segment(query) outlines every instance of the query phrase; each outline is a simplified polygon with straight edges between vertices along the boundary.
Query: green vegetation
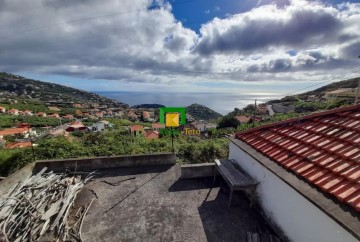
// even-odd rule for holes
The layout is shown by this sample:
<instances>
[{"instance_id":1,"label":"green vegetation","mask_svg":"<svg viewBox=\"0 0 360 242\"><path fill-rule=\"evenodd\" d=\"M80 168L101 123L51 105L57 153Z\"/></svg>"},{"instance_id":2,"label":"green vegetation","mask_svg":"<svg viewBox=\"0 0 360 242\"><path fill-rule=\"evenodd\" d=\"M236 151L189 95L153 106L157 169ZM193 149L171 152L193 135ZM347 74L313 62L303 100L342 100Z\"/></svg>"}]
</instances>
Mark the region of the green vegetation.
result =
<instances>
[{"instance_id":1,"label":"green vegetation","mask_svg":"<svg viewBox=\"0 0 360 242\"><path fill-rule=\"evenodd\" d=\"M236 119L234 115L226 115L226 116L222 118L219 122L217 126L218 129L225 128L232 128L236 129L240 124L240 122Z\"/></svg>"},{"instance_id":2,"label":"green vegetation","mask_svg":"<svg viewBox=\"0 0 360 242\"><path fill-rule=\"evenodd\" d=\"M37 160L46 159L61 159L83 157L109 156L118 155L141 154L160 152L171 152L171 137L164 137L160 139L151 140L147 140L142 136L135 137L130 135L127 130L123 129L122 125L129 125L129 121L118 119L108 119L115 124L114 129L106 131L102 133L76 133L70 138L60 137L45 139L38 142L38 146L33 148ZM274 115L271 120L264 122L257 122L253 124L244 124L237 126L237 128L214 129L209 131L209 138L203 138L196 136L185 136L181 135L176 137L174 144L177 157L179 163L197 163L210 162L215 158L226 158L228 155L228 148L229 140L223 135L249 129L257 126L292 118L299 116L299 114L293 113L289 114ZM4 176L22 167L33 160L32 149L28 148L9 150L0 148L0 176Z\"/></svg>"},{"instance_id":3,"label":"green vegetation","mask_svg":"<svg viewBox=\"0 0 360 242\"><path fill-rule=\"evenodd\" d=\"M315 102L298 102L294 103L295 108L295 112L300 113L314 112L316 111L323 110L327 110L337 108L346 105L350 105L352 104L351 100L341 99L338 100L330 102L325 102L319 101Z\"/></svg>"},{"instance_id":4,"label":"green vegetation","mask_svg":"<svg viewBox=\"0 0 360 242\"><path fill-rule=\"evenodd\" d=\"M339 88L355 88L359 85L358 84L359 77L355 78L332 83L316 89L312 91L307 92L302 94L299 94L298 97L303 100L306 100L310 95L323 96L325 93L326 92L335 90Z\"/></svg>"},{"instance_id":5,"label":"green vegetation","mask_svg":"<svg viewBox=\"0 0 360 242\"><path fill-rule=\"evenodd\" d=\"M60 123L59 119L55 118L47 117L27 116L20 116L4 115L0 115L0 129L5 128L16 126L17 123L29 123L31 127L37 127L52 126L56 126L60 125ZM66 123L70 120L64 119L63 118L62 123Z\"/></svg>"},{"instance_id":6,"label":"green vegetation","mask_svg":"<svg viewBox=\"0 0 360 242\"><path fill-rule=\"evenodd\" d=\"M0 91L5 93L4 96L9 98L14 99L14 94L16 94L16 99L23 99L32 100L37 99L46 102L57 100L62 100L62 102L89 103L97 103L101 105L106 105L109 107L113 106L117 106L128 107L128 105L118 102L109 99L96 94L87 92L73 88L68 87L52 83L38 81L7 73L3 72L0 72Z\"/></svg>"},{"instance_id":7,"label":"green vegetation","mask_svg":"<svg viewBox=\"0 0 360 242\"><path fill-rule=\"evenodd\" d=\"M172 150L170 137L153 140L147 140L142 136L135 137L130 135L124 135L124 132L120 130L112 130L112 131L101 133L86 133L79 136L81 137L73 137L71 140L62 136L57 138L45 139L39 142L37 147L34 148L37 160L46 159L60 159L82 157L109 156L115 155L138 154L142 154L160 152L169 152ZM179 136L175 140L174 145L177 152L178 162L183 163L190 163L211 162L215 157L219 158L223 158L227 157L228 147L228 140L225 138L221 138L209 140L203 140L198 137ZM12 150L0 149L0 175L5 175L16 170L25 165L33 160L31 150L31 148L25 148L23 149L16 149Z\"/></svg>"},{"instance_id":8,"label":"green vegetation","mask_svg":"<svg viewBox=\"0 0 360 242\"><path fill-rule=\"evenodd\" d=\"M108 121L113 124L114 124L115 128L119 128L125 126L137 125L141 125L145 127L152 127L152 125L151 123L139 122L133 122L129 120L124 119L110 118L106 118L104 119Z\"/></svg>"},{"instance_id":9,"label":"green vegetation","mask_svg":"<svg viewBox=\"0 0 360 242\"><path fill-rule=\"evenodd\" d=\"M0 129L4 128L8 128L14 126L16 122L15 117L17 116L7 115L0 115Z\"/></svg>"},{"instance_id":10,"label":"green vegetation","mask_svg":"<svg viewBox=\"0 0 360 242\"><path fill-rule=\"evenodd\" d=\"M216 120L221 117L222 117L222 115L205 106L198 104L191 104L190 106L186 107L186 109L187 113L191 115L194 119L198 120L202 120L209 121Z\"/></svg>"},{"instance_id":11,"label":"green vegetation","mask_svg":"<svg viewBox=\"0 0 360 242\"><path fill-rule=\"evenodd\" d=\"M20 102L12 104L11 104L7 102L0 103L0 106L2 106L6 108L7 110L12 109L17 109L22 111L29 110L33 112L34 113L40 112L51 113L49 109L43 103L26 101L20 101Z\"/></svg>"},{"instance_id":12,"label":"green vegetation","mask_svg":"<svg viewBox=\"0 0 360 242\"><path fill-rule=\"evenodd\" d=\"M151 128L151 123L134 122L125 119L105 118L115 125L113 129L100 133L73 133L69 138L61 137L43 139L38 142L38 146L32 148L14 149L9 150L0 148L0 176L4 176L22 167L35 159L57 159L104 156L139 154L162 152L168 152L172 151L170 135L153 140L147 140L142 136L135 137L130 135L128 129L124 127L136 124ZM209 162L216 158L226 158L228 154L228 146L229 140L223 136L259 126L305 115L311 112L330 109L349 104L347 100L340 100L333 102L324 102L320 101L304 102L311 95L322 96L325 91L330 91L342 87L357 87L357 78L322 87L314 91L294 96L288 96L278 100L272 100L267 104L293 105L296 112L285 114L276 114L265 121L248 124L240 124L235 115L254 115L255 106L250 104L241 110L236 108L225 117L202 105L194 104L187 107L187 112L197 120L218 121L217 129L209 130L206 137L177 135L174 142L178 163L196 163ZM13 108L21 110L30 110L34 112L54 113L44 104L52 100L63 100L64 102L97 103L111 107L119 105L110 100L91 93L50 83L36 81L5 73L0 73L0 91L7 93L0 104L8 109ZM5 115L0 115L0 129L14 126L19 122L30 123L31 127L58 126L61 122L55 118L43 118L35 116L28 117ZM83 109L73 108L68 103L61 106L60 114L75 114L75 110L87 111ZM87 127L97 121L91 120L82 120ZM8 137L7 141L12 141L14 137ZM16 98L12 97L15 92L17 94ZM70 120L64 120L64 124ZM34 157L32 151L34 151L36 157ZM19 101L14 104L14 100Z\"/></svg>"}]
</instances>

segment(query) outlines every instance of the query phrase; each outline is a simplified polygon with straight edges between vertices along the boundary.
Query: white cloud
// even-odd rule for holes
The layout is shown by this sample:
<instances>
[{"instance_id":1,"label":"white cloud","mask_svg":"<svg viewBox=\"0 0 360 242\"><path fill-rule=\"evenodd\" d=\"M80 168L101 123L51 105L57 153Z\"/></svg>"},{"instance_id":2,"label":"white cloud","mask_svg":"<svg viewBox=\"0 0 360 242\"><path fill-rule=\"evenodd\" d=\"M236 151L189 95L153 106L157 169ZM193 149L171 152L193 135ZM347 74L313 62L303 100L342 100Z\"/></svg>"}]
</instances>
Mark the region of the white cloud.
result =
<instances>
[{"instance_id":1,"label":"white cloud","mask_svg":"<svg viewBox=\"0 0 360 242\"><path fill-rule=\"evenodd\" d=\"M30 2L24 1L0 0L0 65L2 70L12 72L31 72L41 74L53 74L91 79L100 79L131 83L152 83L177 86L185 85L189 87L193 83L210 82L269 81L277 82L288 81L319 80L355 70L359 65L357 57L360 53L360 5L347 3L336 6L330 6L319 3L294 0L284 6L268 5L259 6L245 13L230 15L223 19L216 18L201 27L200 34L182 25L173 15L171 5L161 0L111 0L103 2L92 0L34 0Z\"/></svg>"}]
</instances>

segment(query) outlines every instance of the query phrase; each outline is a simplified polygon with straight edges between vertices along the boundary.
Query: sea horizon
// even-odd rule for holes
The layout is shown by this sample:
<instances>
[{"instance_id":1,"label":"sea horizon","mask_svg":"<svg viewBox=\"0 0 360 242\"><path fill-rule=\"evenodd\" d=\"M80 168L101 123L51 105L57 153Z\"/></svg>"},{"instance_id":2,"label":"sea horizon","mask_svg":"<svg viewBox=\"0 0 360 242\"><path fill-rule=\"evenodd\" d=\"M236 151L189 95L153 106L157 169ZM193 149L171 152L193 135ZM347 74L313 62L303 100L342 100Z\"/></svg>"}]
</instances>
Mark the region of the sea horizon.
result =
<instances>
[{"instance_id":1,"label":"sea horizon","mask_svg":"<svg viewBox=\"0 0 360 242\"><path fill-rule=\"evenodd\" d=\"M260 94L256 93L252 94L222 93L196 92L189 93L177 92L167 92L163 93L145 92L140 91L136 92L132 91L93 91L94 93L113 99L131 106L143 104L160 104L166 106L175 106L177 107L188 106L195 103L203 105L223 115L224 115L232 111L236 108L242 109L249 104L253 104L256 98L258 103L266 102L266 101L280 98L284 95L272 93Z\"/></svg>"}]
</instances>

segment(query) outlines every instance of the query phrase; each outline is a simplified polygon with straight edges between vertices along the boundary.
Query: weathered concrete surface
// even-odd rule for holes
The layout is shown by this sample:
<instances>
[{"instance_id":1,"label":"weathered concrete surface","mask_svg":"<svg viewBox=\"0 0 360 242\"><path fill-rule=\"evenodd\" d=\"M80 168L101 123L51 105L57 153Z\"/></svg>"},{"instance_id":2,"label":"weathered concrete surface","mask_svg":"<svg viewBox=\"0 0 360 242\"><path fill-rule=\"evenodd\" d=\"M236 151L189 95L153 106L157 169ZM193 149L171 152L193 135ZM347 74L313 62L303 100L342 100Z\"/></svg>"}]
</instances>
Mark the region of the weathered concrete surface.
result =
<instances>
[{"instance_id":1,"label":"weathered concrete surface","mask_svg":"<svg viewBox=\"0 0 360 242\"><path fill-rule=\"evenodd\" d=\"M134 167L103 171L102 175L86 185L75 202L75 207L90 201L94 192L98 196L85 219L82 235L84 241L246 241L246 231L257 232L267 232L272 233L270 228L266 224L261 216L254 210L250 209L248 199L240 192L234 193L233 204L231 208L227 209L228 194L225 183L220 189L221 179L216 187L212 188L212 179L180 179L180 166Z\"/></svg>"},{"instance_id":2,"label":"weathered concrete surface","mask_svg":"<svg viewBox=\"0 0 360 242\"><path fill-rule=\"evenodd\" d=\"M181 178L184 179L193 178L197 178L210 177L214 175L215 163L203 163L199 164L189 164L181 165Z\"/></svg>"},{"instance_id":3,"label":"weathered concrete surface","mask_svg":"<svg viewBox=\"0 0 360 242\"><path fill-rule=\"evenodd\" d=\"M72 171L77 170L92 170L109 169L122 167L137 166L162 165L170 165L176 163L175 155L172 153L153 153L155 154L131 155L116 156L106 157L82 158L72 159L50 160L43 160L37 161L34 169L34 173L40 171L43 167L47 167L51 170L55 172L62 172L68 169Z\"/></svg>"}]
</instances>

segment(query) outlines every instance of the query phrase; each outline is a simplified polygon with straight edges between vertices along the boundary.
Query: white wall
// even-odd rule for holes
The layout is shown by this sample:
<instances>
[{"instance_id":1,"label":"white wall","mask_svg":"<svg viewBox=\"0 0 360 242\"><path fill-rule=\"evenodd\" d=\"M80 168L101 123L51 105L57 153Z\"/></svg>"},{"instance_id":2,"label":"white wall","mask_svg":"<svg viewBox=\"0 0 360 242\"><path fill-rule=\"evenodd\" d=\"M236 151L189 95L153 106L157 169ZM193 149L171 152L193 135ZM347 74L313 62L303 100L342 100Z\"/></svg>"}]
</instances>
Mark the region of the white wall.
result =
<instances>
[{"instance_id":1,"label":"white wall","mask_svg":"<svg viewBox=\"0 0 360 242\"><path fill-rule=\"evenodd\" d=\"M297 242L347 242L358 241L357 239L300 194L290 186L284 182L266 168L259 163L253 158L230 141L230 149L229 158L237 161L241 166L245 170L260 183L257 187L258 198L263 209L267 215L274 223L278 225L290 240Z\"/></svg>"}]
</instances>

